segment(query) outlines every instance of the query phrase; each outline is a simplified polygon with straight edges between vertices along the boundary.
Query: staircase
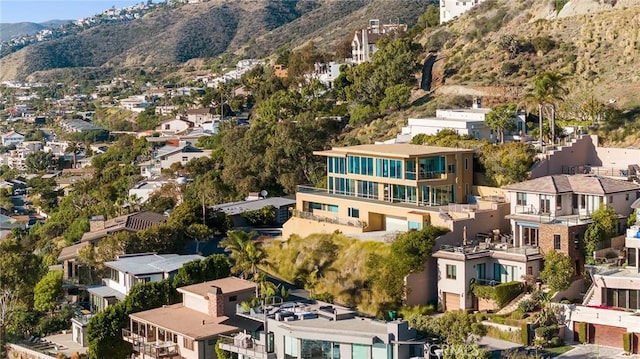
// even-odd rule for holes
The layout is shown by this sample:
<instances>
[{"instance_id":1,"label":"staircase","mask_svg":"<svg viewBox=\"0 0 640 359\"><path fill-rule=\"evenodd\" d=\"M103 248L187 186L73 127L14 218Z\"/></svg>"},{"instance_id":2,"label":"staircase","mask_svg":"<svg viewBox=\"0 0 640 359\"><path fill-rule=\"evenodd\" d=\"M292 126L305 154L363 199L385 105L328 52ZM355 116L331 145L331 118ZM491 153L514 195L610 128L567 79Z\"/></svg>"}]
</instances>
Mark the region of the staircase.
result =
<instances>
[{"instance_id":1,"label":"staircase","mask_svg":"<svg viewBox=\"0 0 640 359\"><path fill-rule=\"evenodd\" d=\"M519 304L524 300L526 299L530 299L531 297L531 293L522 293L508 304L497 312L496 314L501 315L509 314L517 309Z\"/></svg>"},{"instance_id":2,"label":"staircase","mask_svg":"<svg viewBox=\"0 0 640 359\"><path fill-rule=\"evenodd\" d=\"M586 306L594 306L599 304L600 303L596 303L594 296L595 288L592 284L589 289L586 293L583 299L583 303L582 304Z\"/></svg>"}]
</instances>

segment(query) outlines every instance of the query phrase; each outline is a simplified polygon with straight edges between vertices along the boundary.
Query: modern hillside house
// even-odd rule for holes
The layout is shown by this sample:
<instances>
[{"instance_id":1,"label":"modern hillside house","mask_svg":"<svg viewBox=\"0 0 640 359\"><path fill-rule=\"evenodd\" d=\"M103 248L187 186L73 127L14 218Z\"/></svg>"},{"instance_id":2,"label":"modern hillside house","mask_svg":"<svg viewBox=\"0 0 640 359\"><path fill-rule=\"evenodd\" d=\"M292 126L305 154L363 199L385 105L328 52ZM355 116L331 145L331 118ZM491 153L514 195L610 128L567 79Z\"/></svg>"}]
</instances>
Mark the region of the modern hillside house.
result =
<instances>
[{"instance_id":1,"label":"modern hillside house","mask_svg":"<svg viewBox=\"0 0 640 359\"><path fill-rule=\"evenodd\" d=\"M421 228L432 223L432 216L439 216L441 212L436 207L445 205L466 203L467 197L471 192L473 172L473 150L452 148L433 147L409 144L382 144L378 145L360 145L313 152L327 159L327 179L326 188L299 187L296 197L296 210L293 217L284 225L284 235L308 233L310 223L315 232L332 232L337 229L344 233L360 233L378 231L404 231Z\"/></svg>"}]
</instances>

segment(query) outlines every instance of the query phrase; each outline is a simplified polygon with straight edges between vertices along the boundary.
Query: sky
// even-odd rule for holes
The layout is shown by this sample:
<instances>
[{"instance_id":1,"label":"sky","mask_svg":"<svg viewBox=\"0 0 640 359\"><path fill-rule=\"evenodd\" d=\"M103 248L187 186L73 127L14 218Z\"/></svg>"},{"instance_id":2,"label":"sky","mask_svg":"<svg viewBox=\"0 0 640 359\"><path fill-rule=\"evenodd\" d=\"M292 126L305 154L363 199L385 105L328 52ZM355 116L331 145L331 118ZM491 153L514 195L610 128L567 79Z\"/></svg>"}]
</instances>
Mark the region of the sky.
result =
<instances>
[{"instance_id":1,"label":"sky","mask_svg":"<svg viewBox=\"0 0 640 359\"><path fill-rule=\"evenodd\" d=\"M114 6L120 8L142 2L144 0L111 0L107 1L103 0L67 0L63 1L49 0L0 0L0 23L33 22L38 23L50 20L74 20L94 15Z\"/></svg>"}]
</instances>

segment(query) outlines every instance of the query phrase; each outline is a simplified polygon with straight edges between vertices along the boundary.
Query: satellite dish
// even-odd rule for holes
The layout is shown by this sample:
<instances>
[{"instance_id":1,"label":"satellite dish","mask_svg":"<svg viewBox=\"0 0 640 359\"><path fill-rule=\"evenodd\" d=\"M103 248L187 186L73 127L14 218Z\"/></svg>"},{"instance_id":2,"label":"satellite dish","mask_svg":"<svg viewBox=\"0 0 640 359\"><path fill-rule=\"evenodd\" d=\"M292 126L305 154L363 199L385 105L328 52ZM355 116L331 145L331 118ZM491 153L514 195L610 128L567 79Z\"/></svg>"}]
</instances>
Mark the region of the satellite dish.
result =
<instances>
[{"instance_id":1,"label":"satellite dish","mask_svg":"<svg viewBox=\"0 0 640 359\"><path fill-rule=\"evenodd\" d=\"M261 190L259 194L261 196L259 197L266 198L268 194L268 191L266 190Z\"/></svg>"}]
</instances>

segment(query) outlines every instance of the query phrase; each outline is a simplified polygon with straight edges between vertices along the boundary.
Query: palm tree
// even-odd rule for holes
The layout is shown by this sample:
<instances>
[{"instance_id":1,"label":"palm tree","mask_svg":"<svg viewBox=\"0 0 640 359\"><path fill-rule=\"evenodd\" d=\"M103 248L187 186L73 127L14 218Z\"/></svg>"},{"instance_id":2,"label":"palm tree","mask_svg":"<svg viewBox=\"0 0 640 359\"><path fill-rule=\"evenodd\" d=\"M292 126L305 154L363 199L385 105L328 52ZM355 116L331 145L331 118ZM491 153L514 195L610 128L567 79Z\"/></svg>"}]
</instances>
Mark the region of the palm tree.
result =
<instances>
[{"instance_id":1,"label":"palm tree","mask_svg":"<svg viewBox=\"0 0 640 359\"><path fill-rule=\"evenodd\" d=\"M232 270L236 273L244 275L250 274L254 278L258 272L258 267L263 264L266 257L266 254L263 248L256 244L256 243L253 239L255 232L249 233L239 230L233 230L228 232L227 233L227 237L220 241L219 246L224 248L226 252L230 252L230 257L233 262Z\"/></svg>"},{"instance_id":2,"label":"palm tree","mask_svg":"<svg viewBox=\"0 0 640 359\"><path fill-rule=\"evenodd\" d=\"M539 121L539 138L542 149L543 131L543 111L545 106L549 106L550 110L550 116L551 142L555 144L555 127L556 103L562 100L567 91L562 85L565 79L564 75L558 72L545 72L536 76L532 83L533 87L530 93L525 96L526 103L537 105Z\"/></svg>"}]
</instances>

